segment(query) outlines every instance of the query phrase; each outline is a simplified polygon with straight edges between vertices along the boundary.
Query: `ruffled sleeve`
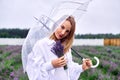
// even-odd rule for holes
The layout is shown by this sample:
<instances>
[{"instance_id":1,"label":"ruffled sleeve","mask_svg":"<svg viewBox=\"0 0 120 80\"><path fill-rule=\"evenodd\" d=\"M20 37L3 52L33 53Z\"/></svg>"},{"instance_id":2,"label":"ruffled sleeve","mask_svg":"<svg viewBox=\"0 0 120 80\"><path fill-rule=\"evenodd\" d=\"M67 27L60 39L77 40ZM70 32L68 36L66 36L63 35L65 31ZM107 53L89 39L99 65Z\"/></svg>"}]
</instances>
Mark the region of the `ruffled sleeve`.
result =
<instances>
[{"instance_id":1,"label":"ruffled sleeve","mask_svg":"<svg viewBox=\"0 0 120 80\"><path fill-rule=\"evenodd\" d=\"M78 65L80 64L74 62L72 59L72 57L71 50L69 50L68 54L67 52L68 57L68 61L69 73L70 80L78 80L81 73L82 71L83 73L82 65Z\"/></svg>"},{"instance_id":2,"label":"ruffled sleeve","mask_svg":"<svg viewBox=\"0 0 120 80\"><path fill-rule=\"evenodd\" d=\"M43 56L43 51L44 53L43 49L44 51L43 45L44 47L44 43L40 42L37 42L33 48L32 52L28 55L28 59L27 62L28 60L27 64L26 71L28 75L29 79L30 80L49 80L49 78L48 71L53 69L53 67L51 63L52 62L45 62L45 60Z\"/></svg>"}]
</instances>

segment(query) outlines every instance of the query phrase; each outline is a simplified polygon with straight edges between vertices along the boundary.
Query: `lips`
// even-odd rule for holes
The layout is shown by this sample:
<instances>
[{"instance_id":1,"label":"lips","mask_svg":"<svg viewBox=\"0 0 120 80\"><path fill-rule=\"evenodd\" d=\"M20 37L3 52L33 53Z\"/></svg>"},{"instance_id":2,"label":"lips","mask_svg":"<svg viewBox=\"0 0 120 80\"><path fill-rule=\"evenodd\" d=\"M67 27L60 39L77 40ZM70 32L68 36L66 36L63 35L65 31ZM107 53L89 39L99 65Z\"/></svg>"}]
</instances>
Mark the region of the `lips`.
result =
<instances>
[{"instance_id":1,"label":"lips","mask_svg":"<svg viewBox=\"0 0 120 80\"><path fill-rule=\"evenodd\" d=\"M58 36L61 38L64 36L60 35Z\"/></svg>"}]
</instances>

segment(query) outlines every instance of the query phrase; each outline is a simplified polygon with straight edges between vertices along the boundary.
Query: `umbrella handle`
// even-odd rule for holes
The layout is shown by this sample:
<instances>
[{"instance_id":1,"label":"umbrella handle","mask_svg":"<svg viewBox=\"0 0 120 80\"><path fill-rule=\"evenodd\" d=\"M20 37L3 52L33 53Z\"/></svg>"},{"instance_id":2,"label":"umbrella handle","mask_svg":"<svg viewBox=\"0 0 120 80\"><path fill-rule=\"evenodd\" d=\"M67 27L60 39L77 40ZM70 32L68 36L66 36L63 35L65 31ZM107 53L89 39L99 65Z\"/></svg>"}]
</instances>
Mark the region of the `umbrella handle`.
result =
<instances>
[{"instance_id":1,"label":"umbrella handle","mask_svg":"<svg viewBox=\"0 0 120 80\"><path fill-rule=\"evenodd\" d=\"M91 68L96 68L99 64L99 60L95 55L94 58L97 62L96 64L91 66ZM83 59L84 61L84 58Z\"/></svg>"},{"instance_id":2,"label":"umbrella handle","mask_svg":"<svg viewBox=\"0 0 120 80\"><path fill-rule=\"evenodd\" d=\"M91 68L96 68L99 64L99 60L95 55L94 58L97 62L96 65L91 66Z\"/></svg>"}]
</instances>

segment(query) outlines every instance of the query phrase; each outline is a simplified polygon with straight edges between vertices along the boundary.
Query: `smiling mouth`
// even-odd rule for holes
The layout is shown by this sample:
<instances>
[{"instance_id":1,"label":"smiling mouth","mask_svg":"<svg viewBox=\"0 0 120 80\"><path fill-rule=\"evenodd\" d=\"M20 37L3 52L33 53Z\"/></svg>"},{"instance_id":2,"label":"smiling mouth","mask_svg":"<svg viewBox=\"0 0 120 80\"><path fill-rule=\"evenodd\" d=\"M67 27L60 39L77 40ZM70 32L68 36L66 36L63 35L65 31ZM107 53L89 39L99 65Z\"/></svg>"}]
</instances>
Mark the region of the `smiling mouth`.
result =
<instances>
[{"instance_id":1,"label":"smiling mouth","mask_svg":"<svg viewBox=\"0 0 120 80\"><path fill-rule=\"evenodd\" d=\"M59 35L60 38L62 38L62 35Z\"/></svg>"}]
</instances>

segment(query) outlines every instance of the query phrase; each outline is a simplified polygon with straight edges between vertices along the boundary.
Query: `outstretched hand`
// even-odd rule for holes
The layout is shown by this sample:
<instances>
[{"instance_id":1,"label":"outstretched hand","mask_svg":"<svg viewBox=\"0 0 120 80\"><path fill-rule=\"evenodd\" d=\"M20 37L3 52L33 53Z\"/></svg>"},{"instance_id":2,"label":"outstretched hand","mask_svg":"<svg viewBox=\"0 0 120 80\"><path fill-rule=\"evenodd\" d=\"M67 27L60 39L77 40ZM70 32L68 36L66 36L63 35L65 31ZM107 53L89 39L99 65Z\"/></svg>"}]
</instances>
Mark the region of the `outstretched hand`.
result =
<instances>
[{"instance_id":1,"label":"outstretched hand","mask_svg":"<svg viewBox=\"0 0 120 80\"><path fill-rule=\"evenodd\" d=\"M89 59L83 59L83 61L82 66L83 70L87 70L87 69L91 68L92 64L93 65L91 60Z\"/></svg>"}]
</instances>

